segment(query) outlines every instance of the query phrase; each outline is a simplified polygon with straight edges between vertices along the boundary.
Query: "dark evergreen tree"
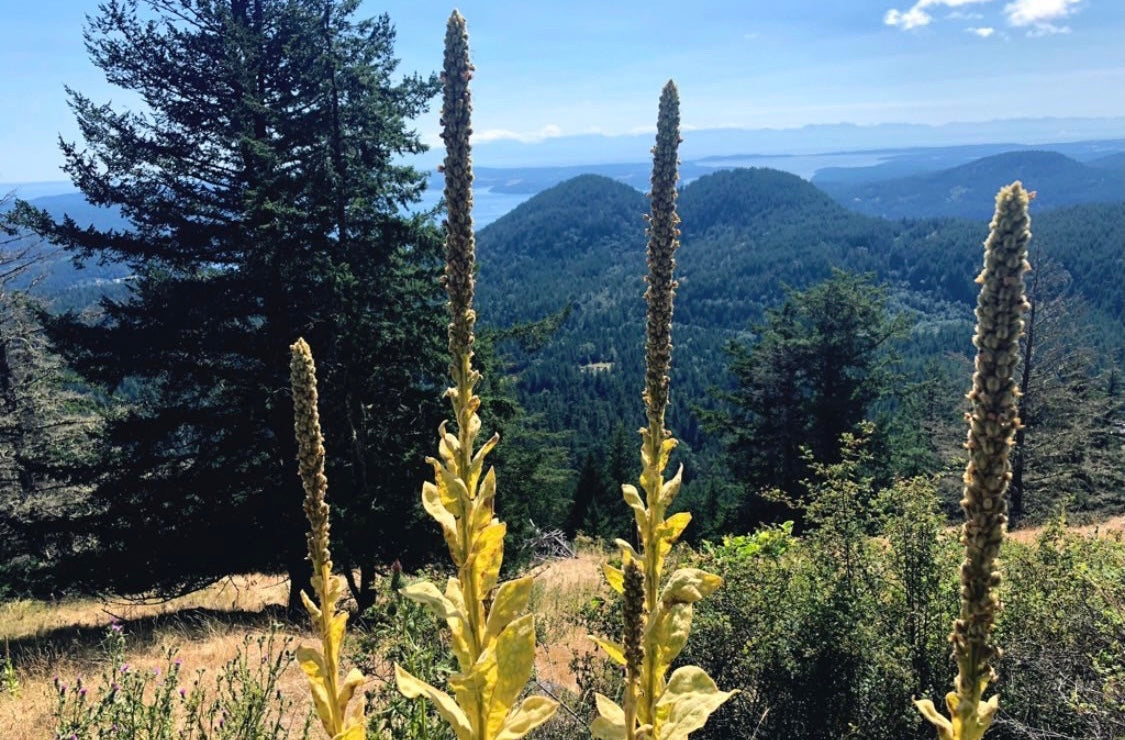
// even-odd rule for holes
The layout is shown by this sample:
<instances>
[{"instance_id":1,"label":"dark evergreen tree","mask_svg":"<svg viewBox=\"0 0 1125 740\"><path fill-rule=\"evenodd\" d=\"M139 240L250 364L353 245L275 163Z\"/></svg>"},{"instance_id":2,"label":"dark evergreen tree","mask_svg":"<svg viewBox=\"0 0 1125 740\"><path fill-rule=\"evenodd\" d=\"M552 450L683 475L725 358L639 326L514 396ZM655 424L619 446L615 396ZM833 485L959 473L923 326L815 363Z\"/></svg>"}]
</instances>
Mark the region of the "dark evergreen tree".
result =
<instances>
[{"instance_id":1,"label":"dark evergreen tree","mask_svg":"<svg viewBox=\"0 0 1125 740\"><path fill-rule=\"evenodd\" d=\"M85 39L93 61L113 84L141 95L144 110L122 111L69 90L84 144L62 143L67 171L92 205L116 207L130 222L126 230L100 230L24 208L23 223L82 258L109 259L130 264L136 277L129 300L104 303L104 320L94 325L64 315L50 329L81 374L111 391L129 382L141 390L108 429L102 462L78 473L96 486L94 507L70 529L93 535L93 546L69 567L88 587L180 591L233 571L282 568L293 580L292 603L307 575L290 401L286 389L288 345L299 335L309 340L322 371L322 415L330 459L338 559L345 572L363 566L362 582L351 584L362 602L373 559L433 538L411 537L420 523L415 504L424 464L416 446L436 429L442 319L436 257L441 243L427 215L403 215L425 187L422 175L398 161L423 148L407 122L422 112L437 88L434 78L397 77L389 18L356 21L357 0L231 0L199 3L186 0L108 0L90 20Z\"/></svg>"},{"instance_id":2,"label":"dark evergreen tree","mask_svg":"<svg viewBox=\"0 0 1125 740\"><path fill-rule=\"evenodd\" d=\"M790 292L781 307L767 311L765 323L754 328L757 339L752 345L731 344L731 370L737 384L734 391L722 394L726 408L706 415L711 428L724 437L734 475L749 493L775 489L790 497L799 497L809 476L809 458L830 464L840 461L839 439L869 415L874 402L890 390L890 341L903 334L906 318L889 315L885 289L872 283L870 277L834 270L830 278L801 292ZM744 504L739 523L745 527L777 512L753 507L753 495Z\"/></svg>"}]
</instances>

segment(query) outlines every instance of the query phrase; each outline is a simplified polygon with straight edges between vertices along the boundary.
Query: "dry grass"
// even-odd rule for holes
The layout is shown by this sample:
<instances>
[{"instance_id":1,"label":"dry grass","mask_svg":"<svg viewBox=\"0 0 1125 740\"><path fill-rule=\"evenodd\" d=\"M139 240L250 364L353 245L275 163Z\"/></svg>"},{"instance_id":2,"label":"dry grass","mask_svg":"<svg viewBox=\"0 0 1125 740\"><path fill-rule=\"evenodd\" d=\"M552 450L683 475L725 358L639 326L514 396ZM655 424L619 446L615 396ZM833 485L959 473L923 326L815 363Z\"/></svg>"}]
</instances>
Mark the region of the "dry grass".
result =
<instances>
[{"instance_id":1,"label":"dry grass","mask_svg":"<svg viewBox=\"0 0 1125 740\"><path fill-rule=\"evenodd\" d=\"M15 601L0 604L0 641L8 640L19 686L19 694L11 695L0 688L0 740L42 740L50 737L56 697L52 679L56 676L71 684L81 675L88 685L105 668L101 641L112 621L123 623L128 639L127 659L132 670L149 671L164 667L168 648L175 648L183 663L182 674L187 680L202 669L210 681L243 647L245 638L266 635L282 616L289 583L277 577L257 574L234 576L194 594L162 603L142 604L112 600L68 599L55 602ZM541 614L544 639L536 661L540 678L557 686L574 688L568 665L574 649L592 649L584 635L565 615L572 615L605 587L599 567L605 558L600 552L592 551L570 560L552 562L538 569L533 606ZM301 717L311 709L305 680L298 667L291 665L282 677L280 686L283 696L294 701L294 710ZM281 629L300 643L312 641L308 631L288 625Z\"/></svg>"},{"instance_id":2,"label":"dry grass","mask_svg":"<svg viewBox=\"0 0 1125 740\"><path fill-rule=\"evenodd\" d=\"M608 558L600 552L591 550L571 559L552 561L536 573L536 587L531 607L536 612L542 638L537 648L536 672L541 682L573 691L579 689L568 665L575 653L593 652L594 646L585 633L573 620L573 616L595 596L609 594L600 567Z\"/></svg>"},{"instance_id":3,"label":"dry grass","mask_svg":"<svg viewBox=\"0 0 1125 740\"><path fill-rule=\"evenodd\" d=\"M1072 524L1068 527L1069 531L1087 536L1119 538L1125 537L1125 515L1119 515L1095 523ZM1011 540L1025 544L1033 544L1043 530L1044 526L1032 526L1010 530L1007 535Z\"/></svg>"},{"instance_id":4,"label":"dry grass","mask_svg":"<svg viewBox=\"0 0 1125 740\"><path fill-rule=\"evenodd\" d=\"M288 582L272 576L247 575L231 577L202 591L168 602L148 604L92 599L69 599L56 602L17 601L0 604L0 640L8 641L19 685L18 694L0 693L0 737L4 740L38 740L51 737L52 715L56 699L52 681L55 676L71 684L81 675L89 685L105 668L101 641L109 624L115 620L124 625L128 640L127 659L132 670L147 671L165 667L167 649L174 647L183 663L182 676L187 679L203 669L205 684L213 679L227 662L235 658L247 638L267 634L280 615L287 596ZM281 693L292 700L299 717L310 709L303 676L294 664L281 676ZM287 629L299 644L310 639L307 633Z\"/></svg>"}]
</instances>

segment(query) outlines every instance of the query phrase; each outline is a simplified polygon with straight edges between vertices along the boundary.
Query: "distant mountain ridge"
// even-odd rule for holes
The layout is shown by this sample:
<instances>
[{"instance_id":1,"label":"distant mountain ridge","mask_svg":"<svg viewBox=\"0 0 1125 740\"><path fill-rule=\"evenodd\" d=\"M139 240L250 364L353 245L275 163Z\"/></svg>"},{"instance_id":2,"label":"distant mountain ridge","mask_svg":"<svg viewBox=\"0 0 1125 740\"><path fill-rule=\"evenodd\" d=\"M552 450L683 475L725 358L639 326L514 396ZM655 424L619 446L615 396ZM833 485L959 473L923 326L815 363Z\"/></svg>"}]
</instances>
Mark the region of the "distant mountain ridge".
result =
<instances>
[{"instance_id":1,"label":"distant mountain ridge","mask_svg":"<svg viewBox=\"0 0 1125 740\"><path fill-rule=\"evenodd\" d=\"M856 212L889 218L950 216L983 219L988 218L992 211L991 196L1002 186L1018 179L1029 189L1037 192L1033 209L1040 210L1084 203L1120 202L1125 200L1125 168L1114 167L1117 155L1112 155L1099 165L1081 163L1057 152L1045 151L1013 151L981 158L959 166L933 173L862 183L816 180L817 184L840 203Z\"/></svg>"},{"instance_id":2,"label":"distant mountain ridge","mask_svg":"<svg viewBox=\"0 0 1125 740\"><path fill-rule=\"evenodd\" d=\"M898 123L860 125L848 123L811 125L780 129L724 128L687 130L680 150L681 158L686 161L745 152L762 155L821 153L915 147L934 147L1009 142L1026 145L1099 139L1120 139L1125 128L1125 117L1085 118L1027 118L972 122L954 122L937 125ZM481 167L521 167L587 165L600 162L645 162L652 144L652 133L620 135L587 134L522 141L515 139L500 139L474 143L474 162ZM441 154L436 148L418 158L419 166L435 169L440 162Z\"/></svg>"}]
</instances>

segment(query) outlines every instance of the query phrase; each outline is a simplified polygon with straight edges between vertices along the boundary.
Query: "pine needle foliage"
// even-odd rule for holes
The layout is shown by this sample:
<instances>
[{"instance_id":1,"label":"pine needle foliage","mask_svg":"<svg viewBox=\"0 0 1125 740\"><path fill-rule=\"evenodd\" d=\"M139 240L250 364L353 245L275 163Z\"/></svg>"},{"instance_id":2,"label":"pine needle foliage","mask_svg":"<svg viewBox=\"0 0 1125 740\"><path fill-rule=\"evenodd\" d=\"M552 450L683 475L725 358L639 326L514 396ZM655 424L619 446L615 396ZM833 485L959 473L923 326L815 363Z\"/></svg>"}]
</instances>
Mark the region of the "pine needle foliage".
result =
<instances>
[{"instance_id":1,"label":"pine needle foliage","mask_svg":"<svg viewBox=\"0 0 1125 740\"><path fill-rule=\"evenodd\" d=\"M329 548L329 508L326 502L327 480L324 472L325 452L319 419L315 364L308 344L301 338L291 346L291 380L300 477L305 491L304 508L310 527L307 537L308 555L313 567L312 586L315 592L316 603L302 590L301 599L310 616L314 633L320 641L320 648L304 646L296 648L296 658L308 680L316 712L326 733L334 740L364 740L366 729L362 699L353 703L352 699L366 678L354 667L341 682L339 674L340 655L348 617L347 611L337 611L337 606L345 591L345 579L332 573L333 565Z\"/></svg>"},{"instance_id":2,"label":"pine needle foliage","mask_svg":"<svg viewBox=\"0 0 1125 740\"><path fill-rule=\"evenodd\" d=\"M676 443L664 425L669 398L669 371L671 359L671 325L676 282L673 276L679 233L679 218L675 209L679 135L679 100L676 85L670 80L664 87L660 101L652 177L648 251L645 402L648 425L641 430L642 439L640 484L645 497L632 485L622 486L624 499L634 512L641 552L622 539L616 542L622 550L623 568L604 567L609 585L624 597L624 638L621 644L593 638L627 673L623 708L601 693L595 696L599 715L590 726L594 737L609 740L682 740L705 725L708 716L736 692L721 691L703 669L691 665L678 668L668 679L664 677L689 637L694 603L715 591L723 583L720 577L696 568L680 568L664 580L663 569L667 555L692 518L687 511L664 517L681 486L682 466L669 481L663 474Z\"/></svg>"},{"instance_id":3,"label":"pine needle foliage","mask_svg":"<svg viewBox=\"0 0 1125 740\"><path fill-rule=\"evenodd\" d=\"M981 285L976 312L977 324L974 340L977 353L970 403L968 440L965 444L970 457L965 472L962 506L966 515L960 538L966 554L961 566L960 614L950 637L958 670L954 690L946 695L949 719L939 714L930 700L915 701L920 712L935 726L939 740L981 740L998 710L998 694L982 701L983 692L996 675L991 663L1001 652L989 639L1000 604L996 591L1001 581L997 558L1007 525L1007 502L1005 497L1012 475L1009 457L1019 423L1018 410L1019 389L1015 376L1024 311L1028 308L1024 286L1030 230L1028 206L1031 196L1018 181L999 190L990 236L985 243L984 268L976 282Z\"/></svg>"},{"instance_id":4,"label":"pine needle foliage","mask_svg":"<svg viewBox=\"0 0 1125 740\"><path fill-rule=\"evenodd\" d=\"M446 147L444 168L447 208L445 285L449 298L449 344L453 385L446 393L452 404L457 434L448 432L444 421L439 430L439 459L430 458L436 480L423 484L422 506L440 525L458 574L448 579L444 593L425 580L400 590L403 595L428 607L450 630L451 644L461 670L448 680L454 696L420 680L396 664L395 672L398 688L408 699L423 696L429 700L461 740L518 740L546 721L557 711L557 703L543 696L530 696L516 704L532 674L535 652L534 614L525 614L533 585L530 575L497 586L507 526L494 516L496 477L492 467L484 473L484 459L499 441L496 434L478 448L475 441L481 429L480 398L474 391L482 376L472 367L475 314L473 307L475 250L472 215L472 173L469 141L471 100L468 84L473 72L468 53L468 39L464 17L454 10L447 25L443 74L442 136Z\"/></svg>"}]
</instances>

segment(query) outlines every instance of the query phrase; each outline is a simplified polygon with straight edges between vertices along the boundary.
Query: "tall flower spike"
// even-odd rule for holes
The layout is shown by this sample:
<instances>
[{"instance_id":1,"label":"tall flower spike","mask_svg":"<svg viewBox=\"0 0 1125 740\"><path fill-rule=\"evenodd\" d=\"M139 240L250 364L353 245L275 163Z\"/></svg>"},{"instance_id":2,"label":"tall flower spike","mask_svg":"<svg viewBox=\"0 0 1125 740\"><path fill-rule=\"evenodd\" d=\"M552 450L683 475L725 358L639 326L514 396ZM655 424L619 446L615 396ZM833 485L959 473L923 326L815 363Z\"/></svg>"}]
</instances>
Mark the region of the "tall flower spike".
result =
<instances>
[{"instance_id":1,"label":"tall flower spike","mask_svg":"<svg viewBox=\"0 0 1125 740\"><path fill-rule=\"evenodd\" d=\"M921 713L935 726L940 740L978 740L984 736L998 708L998 695L982 702L983 693L996 674L990 662L1001 653L990 641L993 624L1001 604L995 592L1001 581L997 560L1007 521L1005 496L1011 476L1009 454L1019 422L1017 414L1018 389L1015 376L1024 311L1028 308L1023 285L1030 234L1028 208L1031 196L1018 181L998 191L990 235L985 243L984 268L977 281L981 286L976 312L977 324L974 341L977 353L970 403L968 440L965 444L970 456L965 472L962 505L965 515L961 539L966 554L961 567L960 613L950 637L958 670L954 691L946 695L949 719L939 714L930 700L915 701Z\"/></svg>"},{"instance_id":2,"label":"tall flower spike","mask_svg":"<svg viewBox=\"0 0 1125 740\"><path fill-rule=\"evenodd\" d=\"M319 420L315 366L309 346L302 338L291 346L291 381L294 410L294 424L298 450L298 469L305 493L304 508L310 527L307 537L309 556L313 569L312 583L317 603L302 591L301 596L312 623L313 630L320 641L320 648L301 647L296 650L296 657L309 682L315 708L325 732L334 740L363 740L366 731L362 699L353 703L353 696L366 678L354 667L341 682L339 678L339 658L347 621L347 612L336 612L336 607L343 594L345 585L342 577L333 575L329 546L329 508L326 502L327 480L324 471L325 452Z\"/></svg>"},{"instance_id":3,"label":"tall flower spike","mask_svg":"<svg viewBox=\"0 0 1125 740\"><path fill-rule=\"evenodd\" d=\"M653 167L650 196L652 213L649 217L647 260L649 271L645 296L648 307L646 325L646 380L644 397L650 430L664 437L664 416L669 396L669 373L672 348L671 337L673 302L677 284L673 277L676 250L679 246L679 219L675 207L677 195L679 132L679 92L670 80L663 89L659 106L656 144L653 149Z\"/></svg>"},{"instance_id":4,"label":"tall flower spike","mask_svg":"<svg viewBox=\"0 0 1125 740\"><path fill-rule=\"evenodd\" d=\"M640 482L645 497L633 485L623 485L624 500L633 510L642 551L639 555L628 542L620 539L624 569L604 567L609 585L624 596L625 634L621 644L592 637L626 672L624 708L599 693L595 695L599 715L590 726L593 737L617 740L682 740L705 724L710 714L734 694L719 690L711 678L698 666L682 666L666 679L665 675L688 639L694 603L715 591L723 583L719 577L695 568L682 568L663 579L664 560L692 518L686 511L664 518L680 487L682 467L670 481L663 477L675 441L664 427L665 411L668 404L672 312L676 284L673 275L679 232L675 208L679 135L679 99L674 83L669 81L661 93L650 198L647 292L645 405L648 424L642 431L642 470Z\"/></svg>"},{"instance_id":5,"label":"tall flower spike","mask_svg":"<svg viewBox=\"0 0 1125 740\"><path fill-rule=\"evenodd\" d=\"M397 687L407 698L426 697L462 740L518 740L549 719L557 709L557 703L537 695L516 703L534 668L535 638L533 615L525 614L532 590L531 575L496 586L502 562L506 526L493 516L497 477L491 468L482 476L485 457L499 441L495 435L477 449L475 440L481 429L480 399L473 391L481 376L472 368L474 240L472 214L472 173L469 141L471 102L468 84L472 73L464 18L454 10L447 27L443 76L442 136L447 149L444 166L447 208L445 285L449 299L449 343L453 386L448 390L458 434L447 433L444 421L439 430L439 459L427 459L435 471L435 482L423 484L422 507L439 523L458 575L448 579L444 593L427 581L401 588L402 595L428 607L450 630L452 648L461 670L449 678L452 695L422 681L395 665Z\"/></svg>"},{"instance_id":6,"label":"tall flower spike","mask_svg":"<svg viewBox=\"0 0 1125 740\"><path fill-rule=\"evenodd\" d=\"M443 105L441 114L442 138L447 151L442 168L445 180L444 194L448 209L445 223L446 233L446 255L445 284L449 298L451 321L449 328L449 347L452 358L471 357L475 316L473 308L475 247L472 213L473 201L472 189L473 179L470 144L472 103L469 85L474 69L469 57L468 36L464 18L455 9L447 23L443 71Z\"/></svg>"}]
</instances>

